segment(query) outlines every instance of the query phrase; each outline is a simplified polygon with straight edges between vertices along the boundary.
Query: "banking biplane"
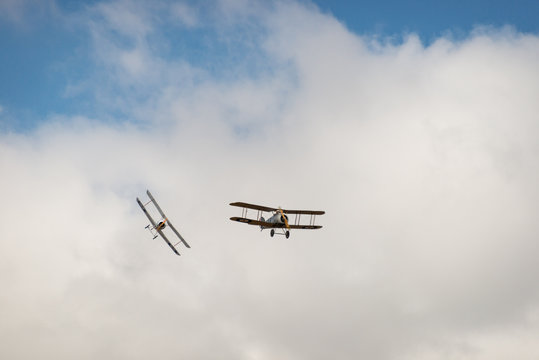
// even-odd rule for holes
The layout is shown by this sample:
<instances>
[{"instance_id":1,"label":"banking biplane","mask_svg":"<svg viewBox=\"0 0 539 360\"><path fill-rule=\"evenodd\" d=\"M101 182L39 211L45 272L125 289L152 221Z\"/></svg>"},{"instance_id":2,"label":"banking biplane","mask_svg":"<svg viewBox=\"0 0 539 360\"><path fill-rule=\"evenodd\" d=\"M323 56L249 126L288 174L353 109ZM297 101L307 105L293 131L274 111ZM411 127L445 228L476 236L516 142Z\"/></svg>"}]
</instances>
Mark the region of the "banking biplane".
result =
<instances>
[{"instance_id":1,"label":"banking biplane","mask_svg":"<svg viewBox=\"0 0 539 360\"><path fill-rule=\"evenodd\" d=\"M187 248L191 248L189 245L176 229L168 219L148 189L147 194L150 200L147 203L143 204L138 197L136 199L139 205L151 223L145 227L152 233L154 239L160 236L168 245L174 252L175 254L180 255L180 254L176 248L177 244L183 243ZM165 235L163 231L167 225L175 234L180 240L180 241L173 245L168 239ZM161 217L159 221L157 222L153 219L146 208L151 202L154 205Z\"/></svg>"},{"instance_id":2,"label":"banking biplane","mask_svg":"<svg viewBox=\"0 0 539 360\"><path fill-rule=\"evenodd\" d=\"M319 229L323 227L315 224L316 216L325 214L325 211L301 210L288 210L280 208L274 208L240 202L234 202L229 205L242 208L242 212L241 217L231 217L230 220L253 225L260 226L261 231L265 229L270 229L270 235L272 238L275 234L282 235L289 239L291 229ZM255 219L248 218L248 213L249 209L258 211ZM301 224L301 215L306 215L309 219L309 224ZM295 215L294 221L290 223L288 215ZM270 217L266 219L263 217L265 212L270 213Z\"/></svg>"}]
</instances>

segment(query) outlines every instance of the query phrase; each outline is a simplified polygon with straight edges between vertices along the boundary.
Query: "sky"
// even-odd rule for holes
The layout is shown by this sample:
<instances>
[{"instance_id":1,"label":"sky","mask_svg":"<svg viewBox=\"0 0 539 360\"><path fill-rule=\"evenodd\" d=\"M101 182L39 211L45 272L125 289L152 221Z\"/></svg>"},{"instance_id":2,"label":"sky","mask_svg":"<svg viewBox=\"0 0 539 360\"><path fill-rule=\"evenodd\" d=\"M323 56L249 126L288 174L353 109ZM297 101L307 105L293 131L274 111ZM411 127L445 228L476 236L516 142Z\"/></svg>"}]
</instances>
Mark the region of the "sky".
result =
<instances>
[{"instance_id":1,"label":"sky","mask_svg":"<svg viewBox=\"0 0 539 360\"><path fill-rule=\"evenodd\" d=\"M0 186L3 190L0 214L0 311L1 357L12 359L148 359L329 359L537 359L539 355L539 242L538 207L539 155L539 44L538 5L533 1L397 2L212 0L207 2L118 0L108 1L2 0L0 8ZM317 219L322 230L292 232L289 240L228 219L242 211L227 204L234 201L327 211ZM145 200L148 188L192 248L178 247L182 257L175 256L161 239L152 239L135 197Z\"/></svg>"}]
</instances>

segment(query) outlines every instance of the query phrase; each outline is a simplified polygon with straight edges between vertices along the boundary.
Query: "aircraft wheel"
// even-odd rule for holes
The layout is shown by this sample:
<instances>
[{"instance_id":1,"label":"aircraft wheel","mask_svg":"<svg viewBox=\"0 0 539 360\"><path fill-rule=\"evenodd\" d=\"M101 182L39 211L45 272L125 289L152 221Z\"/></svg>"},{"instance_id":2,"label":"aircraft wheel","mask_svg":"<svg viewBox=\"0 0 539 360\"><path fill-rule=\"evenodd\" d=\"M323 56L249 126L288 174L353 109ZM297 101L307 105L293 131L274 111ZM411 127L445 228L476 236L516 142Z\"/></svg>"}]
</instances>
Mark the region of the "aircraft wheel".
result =
<instances>
[{"instance_id":1,"label":"aircraft wheel","mask_svg":"<svg viewBox=\"0 0 539 360\"><path fill-rule=\"evenodd\" d=\"M275 233L276 232L272 229L270 232L270 236L273 237Z\"/></svg>"},{"instance_id":2,"label":"aircraft wheel","mask_svg":"<svg viewBox=\"0 0 539 360\"><path fill-rule=\"evenodd\" d=\"M286 231L285 235L287 239L289 238L290 234L290 232L288 231Z\"/></svg>"}]
</instances>

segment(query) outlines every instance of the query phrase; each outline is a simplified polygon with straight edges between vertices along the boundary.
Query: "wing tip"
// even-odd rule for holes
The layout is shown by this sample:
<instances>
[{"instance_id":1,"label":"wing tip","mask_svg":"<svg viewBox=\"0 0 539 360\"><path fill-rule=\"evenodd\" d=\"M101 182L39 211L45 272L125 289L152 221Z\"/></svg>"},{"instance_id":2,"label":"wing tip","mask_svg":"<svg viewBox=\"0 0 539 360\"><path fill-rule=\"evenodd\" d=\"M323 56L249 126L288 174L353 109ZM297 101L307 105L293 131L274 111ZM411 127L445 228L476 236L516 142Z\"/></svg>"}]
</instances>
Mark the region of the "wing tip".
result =
<instances>
[{"instance_id":1,"label":"wing tip","mask_svg":"<svg viewBox=\"0 0 539 360\"><path fill-rule=\"evenodd\" d=\"M171 244L169 242L169 245L173 251L176 255L181 256L177 249Z\"/></svg>"}]
</instances>

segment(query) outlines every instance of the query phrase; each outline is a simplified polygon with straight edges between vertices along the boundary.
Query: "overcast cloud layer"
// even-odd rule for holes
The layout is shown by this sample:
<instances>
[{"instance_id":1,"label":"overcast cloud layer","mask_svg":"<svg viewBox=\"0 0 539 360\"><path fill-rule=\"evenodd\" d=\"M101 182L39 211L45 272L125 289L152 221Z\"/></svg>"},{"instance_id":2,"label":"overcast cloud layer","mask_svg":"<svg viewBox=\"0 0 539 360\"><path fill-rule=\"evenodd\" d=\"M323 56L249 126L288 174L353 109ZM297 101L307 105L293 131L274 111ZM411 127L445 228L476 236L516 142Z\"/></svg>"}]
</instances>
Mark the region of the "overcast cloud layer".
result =
<instances>
[{"instance_id":1,"label":"overcast cloud layer","mask_svg":"<svg viewBox=\"0 0 539 360\"><path fill-rule=\"evenodd\" d=\"M264 5L247 1L222 1L207 9L165 3L149 6L135 0L96 4L62 20L82 27L91 39L93 76L66 89L66 97L90 93L104 118L53 114L31 133L5 133L0 136L0 185L2 191L0 258L0 316L0 357L8 359L330 359L537 359L539 355L539 222L539 141L539 37L505 29L479 28L463 41L440 38L427 48L411 33L402 44L352 34L334 18L308 5L289 2ZM276 206L325 210L320 231L294 231L288 240L227 219L241 212L227 205L234 200ZM177 33L210 29L221 36L217 41L228 53L217 70L201 67L187 55L176 59L164 56L176 43L156 30L161 23L175 24ZM134 200L149 188L193 249L181 249L180 259L143 229L147 221Z\"/></svg>"}]
</instances>

